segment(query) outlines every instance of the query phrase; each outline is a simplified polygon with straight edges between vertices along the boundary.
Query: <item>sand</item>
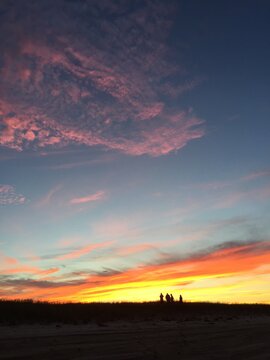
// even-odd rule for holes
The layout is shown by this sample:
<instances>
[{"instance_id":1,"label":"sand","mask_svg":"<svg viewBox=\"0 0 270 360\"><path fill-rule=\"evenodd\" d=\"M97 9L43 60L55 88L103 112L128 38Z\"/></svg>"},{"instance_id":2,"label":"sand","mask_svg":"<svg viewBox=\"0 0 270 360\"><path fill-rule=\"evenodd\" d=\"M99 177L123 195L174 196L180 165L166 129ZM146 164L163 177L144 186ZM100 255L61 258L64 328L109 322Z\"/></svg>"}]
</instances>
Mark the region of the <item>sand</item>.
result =
<instances>
[{"instance_id":1,"label":"sand","mask_svg":"<svg viewBox=\"0 0 270 360\"><path fill-rule=\"evenodd\" d=\"M76 359L80 360L87 359L95 360L100 359L130 360L151 359L238 359L270 360L270 317L223 318L204 318L197 320L187 319L180 321L146 321L122 322L118 321L101 324L71 325L64 324L34 325L0 326L0 359Z\"/></svg>"}]
</instances>

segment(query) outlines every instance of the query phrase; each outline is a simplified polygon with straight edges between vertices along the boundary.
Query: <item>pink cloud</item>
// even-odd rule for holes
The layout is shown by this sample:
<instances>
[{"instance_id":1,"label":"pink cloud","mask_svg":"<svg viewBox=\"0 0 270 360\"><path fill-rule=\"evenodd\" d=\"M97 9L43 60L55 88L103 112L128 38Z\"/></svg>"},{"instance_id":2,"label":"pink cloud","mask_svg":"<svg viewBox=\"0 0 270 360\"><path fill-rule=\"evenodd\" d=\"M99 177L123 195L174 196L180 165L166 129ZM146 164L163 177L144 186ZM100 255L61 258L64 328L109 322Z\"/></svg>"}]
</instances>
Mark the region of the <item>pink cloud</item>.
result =
<instances>
[{"instance_id":1,"label":"pink cloud","mask_svg":"<svg viewBox=\"0 0 270 360\"><path fill-rule=\"evenodd\" d=\"M58 256L57 259L58 260L68 260L81 257L97 249L103 248L108 246L112 244L114 242L112 241L108 241L106 242L94 244L89 245L73 251L63 255Z\"/></svg>"},{"instance_id":2,"label":"pink cloud","mask_svg":"<svg viewBox=\"0 0 270 360\"><path fill-rule=\"evenodd\" d=\"M44 9L41 4L31 11L27 24L22 17L18 26L29 31L21 31L16 57L11 55L7 49L0 84L0 104L3 121L3 130L0 135L0 145L21 151L27 148L38 148L66 146L73 143L87 146L98 146L136 156L144 155L159 156L181 149L190 141L204 136L203 121L190 112L176 106L173 115L163 98L180 96L184 91L189 91L200 82L195 79L187 79L187 72L182 83L174 84L184 73L182 67L170 62L170 49L165 44L172 25L171 17L173 6L160 4L153 6L149 1L123 16L117 16L115 22L100 16L100 2L94 0L91 4L91 9L97 8L92 20L95 24L95 33L89 37L84 35L82 22L69 14L69 4L61 8L61 17L48 8ZM112 7L108 2L102 2L104 9L120 14L124 5ZM53 45L48 39L53 31L56 35ZM47 23L47 17L55 19L57 25L53 22ZM42 15L36 24L36 11ZM62 15L67 16L68 21L62 22ZM35 31L30 31L31 25L35 26ZM175 80L172 85L170 80L173 76ZM60 74L66 74L65 81ZM16 38L9 26L9 31ZM36 67L31 66L34 60ZM42 11L37 10L42 7Z\"/></svg>"},{"instance_id":3,"label":"pink cloud","mask_svg":"<svg viewBox=\"0 0 270 360\"><path fill-rule=\"evenodd\" d=\"M19 274L26 273L31 274L37 276L47 276L48 274L52 274L58 272L60 269L56 267L47 269L42 269L36 266L25 265L15 258L4 255L6 254L0 253L0 259L1 263L0 270L0 274L5 275Z\"/></svg>"},{"instance_id":4,"label":"pink cloud","mask_svg":"<svg viewBox=\"0 0 270 360\"><path fill-rule=\"evenodd\" d=\"M97 192L83 197L75 198L74 198L70 200L70 204L81 204L93 202L99 201L104 199L106 194L105 191L99 191Z\"/></svg>"},{"instance_id":5,"label":"pink cloud","mask_svg":"<svg viewBox=\"0 0 270 360\"><path fill-rule=\"evenodd\" d=\"M176 116L173 120L170 117L166 120L169 121L169 126L161 126L151 131L151 133L147 131L143 131L142 133L145 141L136 144L131 148L130 153L137 155L146 154L150 154L153 156L158 156L167 154L173 151L178 150L185 146L187 142L193 139L199 138L203 136L204 132L200 129L195 130L194 127L199 125L203 122L195 117L188 119L185 114L181 113Z\"/></svg>"},{"instance_id":6,"label":"pink cloud","mask_svg":"<svg viewBox=\"0 0 270 360\"><path fill-rule=\"evenodd\" d=\"M60 269L57 267L53 267L55 268L51 268L43 270L39 270L38 273L39 276L45 276L57 273L57 271L58 273Z\"/></svg>"},{"instance_id":7,"label":"pink cloud","mask_svg":"<svg viewBox=\"0 0 270 360\"><path fill-rule=\"evenodd\" d=\"M16 274L27 273L36 274L39 272L39 268L25 265L21 265L19 266L2 269L0 269L0 274L4 274L2 275L9 274Z\"/></svg>"},{"instance_id":8,"label":"pink cloud","mask_svg":"<svg viewBox=\"0 0 270 360\"><path fill-rule=\"evenodd\" d=\"M205 79L201 77L199 78L190 79L182 84L177 85L165 84L163 87L167 94L174 98L178 97L184 93L188 92L199 86Z\"/></svg>"},{"instance_id":9,"label":"pink cloud","mask_svg":"<svg viewBox=\"0 0 270 360\"><path fill-rule=\"evenodd\" d=\"M124 247L123 247L117 251L117 255L124 256L132 255L135 254L151 250L155 250L157 249L155 245L144 243L146 244L141 244Z\"/></svg>"},{"instance_id":10,"label":"pink cloud","mask_svg":"<svg viewBox=\"0 0 270 360\"><path fill-rule=\"evenodd\" d=\"M44 270L41 269L37 267L25 265L19 265L19 266L2 269L2 271L0 268L0 274L5 275L11 275L28 273L33 275L40 276L46 276L49 274L55 273L59 271L60 270L59 268L55 268Z\"/></svg>"},{"instance_id":11,"label":"pink cloud","mask_svg":"<svg viewBox=\"0 0 270 360\"><path fill-rule=\"evenodd\" d=\"M154 118L162 113L164 106L164 104L162 103L157 103L150 105L150 106L143 109L141 111L137 116L136 118L140 120L146 120Z\"/></svg>"},{"instance_id":12,"label":"pink cloud","mask_svg":"<svg viewBox=\"0 0 270 360\"><path fill-rule=\"evenodd\" d=\"M0 257L2 264L9 266L17 265L19 263L17 259L12 257L6 256L4 254L0 253Z\"/></svg>"}]
</instances>

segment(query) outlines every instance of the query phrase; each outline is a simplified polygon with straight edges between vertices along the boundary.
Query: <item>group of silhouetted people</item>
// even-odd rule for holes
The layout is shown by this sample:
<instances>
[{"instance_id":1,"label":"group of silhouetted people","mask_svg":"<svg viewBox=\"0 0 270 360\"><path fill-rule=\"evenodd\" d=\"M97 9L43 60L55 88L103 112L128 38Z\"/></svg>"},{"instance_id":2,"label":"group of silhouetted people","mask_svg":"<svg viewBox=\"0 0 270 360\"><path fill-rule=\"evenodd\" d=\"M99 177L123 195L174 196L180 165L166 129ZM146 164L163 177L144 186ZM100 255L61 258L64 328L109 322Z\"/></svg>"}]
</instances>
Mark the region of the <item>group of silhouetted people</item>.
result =
<instances>
[{"instance_id":1,"label":"group of silhouetted people","mask_svg":"<svg viewBox=\"0 0 270 360\"><path fill-rule=\"evenodd\" d=\"M169 303L174 303L175 299L174 301L174 298L172 294L168 294L168 292L165 297L166 302ZM164 303L164 296L161 292L160 297L160 303ZM179 302L182 303L183 303L183 298L181 294L180 294L179 298Z\"/></svg>"}]
</instances>

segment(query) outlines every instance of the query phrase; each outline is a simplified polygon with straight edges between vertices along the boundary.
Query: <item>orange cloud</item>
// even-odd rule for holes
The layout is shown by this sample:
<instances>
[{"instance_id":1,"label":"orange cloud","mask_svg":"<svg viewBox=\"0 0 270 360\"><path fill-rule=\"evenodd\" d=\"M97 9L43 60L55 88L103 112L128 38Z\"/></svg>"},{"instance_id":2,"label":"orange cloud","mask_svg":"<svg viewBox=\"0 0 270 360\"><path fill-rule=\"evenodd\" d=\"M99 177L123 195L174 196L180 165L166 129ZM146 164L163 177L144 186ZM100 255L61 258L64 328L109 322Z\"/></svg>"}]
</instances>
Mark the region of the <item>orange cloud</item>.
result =
<instances>
[{"instance_id":1,"label":"orange cloud","mask_svg":"<svg viewBox=\"0 0 270 360\"><path fill-rule=\"evenodd\" d=\"M10 257L4 257L4 259L3 259L6 264L10 265L14 265L18 264L18 260L14 258Z\"/></svg>"},{"instance_id":2,"label":"orange cloud","mask_svg":"<svg viewBox=\"0 0 270 360\"><path fill-rule=\"evenodd\" d=\"M50 269L46 270L43 270L37 267L24 265L22 264L18 264L18 266L14 267L7 268L3 269L0 270L0 274L4 275L5 274L19 274L28 273L34 275L46 275L60 270L57 268Z\"/></svg>"},{"instance_id":3,"label":"orange cloud","mask_svg":"<svg viewBox=\"0 0 270 360\"><path fill-rule=\"evenodd\" d=\"M189 299L206 299L214 301L229 299L236 302L240 299L239 289L241 289L241 301L267 301L267 293L262 291L259 298L254 297L254 286L259 283L264 290L269 281L270 246L268 241L245 244L230 244L204 254L199 254L190 258L152 265L142 266L120 272L115 271L87 276L77 281L56 282L41 284L33 282L23 296L50 300L73 301L82 301L153 300L153 297L166 289L171 292L179 291L179 285Z\"/></svg>"},{"instance_id":4,"label":"orange cloud","mask_svg":"<svg viewBox=\"0 0 270 360\"><path fill-rule=\"evenodd\" d=\"M0 275L9 275L14 274L12 275L28 273L32 275L45 276L49 274L55 273L59 271L59 268L56 267L47 269L42 269L36 266L32 266L26 265L22 263L17 259L12 257L6 256L2 253L0 253L1 268L0 269Z\"/></svg>"},{"instance_id":5,"label":"orange cloud","mask_svg":"<svg viewBox=\"0 0 270 360\"><path fill-rule=\"evenodd\" d=\"M45 276L56 273L57 272L60 270L58 267L53 267L55 268L52 268L44 270L39 270L38 275Z\"/></svg>"}]
</instances>

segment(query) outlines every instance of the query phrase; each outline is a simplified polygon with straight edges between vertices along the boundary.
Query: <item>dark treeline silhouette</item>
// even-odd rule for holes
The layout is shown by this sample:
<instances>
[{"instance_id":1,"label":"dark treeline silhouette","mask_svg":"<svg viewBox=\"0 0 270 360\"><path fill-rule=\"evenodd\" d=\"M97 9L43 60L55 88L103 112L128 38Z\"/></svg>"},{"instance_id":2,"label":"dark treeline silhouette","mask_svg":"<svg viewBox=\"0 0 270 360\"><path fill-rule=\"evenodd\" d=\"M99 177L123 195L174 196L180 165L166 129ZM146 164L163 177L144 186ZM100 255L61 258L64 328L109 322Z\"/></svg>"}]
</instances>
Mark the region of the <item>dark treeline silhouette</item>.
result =
<instances>
[{"instance_id":1,"label":"dark treeline silhouette","mask_svg":"<svg viewBox=\"0 0 270 360\"><path fill-rule=\"evenodd\" d=\"M165 306L159 302L131 303L60 303L38 302L30 300L0 300L0 324L5 324L14 325L22 323L66 323L79 324L93 322L101 323L109 321L121 320L134 321L160 320L167 321L174 320L187 321L204 318L206 320L211 317L231 319L229 318L244 316L270 315L270 305L256 304L237 304L207 303L191 303L185 302L185 306L181 306L179 302L175 302L175 306Z\"/></svg>"}]
</instances>

